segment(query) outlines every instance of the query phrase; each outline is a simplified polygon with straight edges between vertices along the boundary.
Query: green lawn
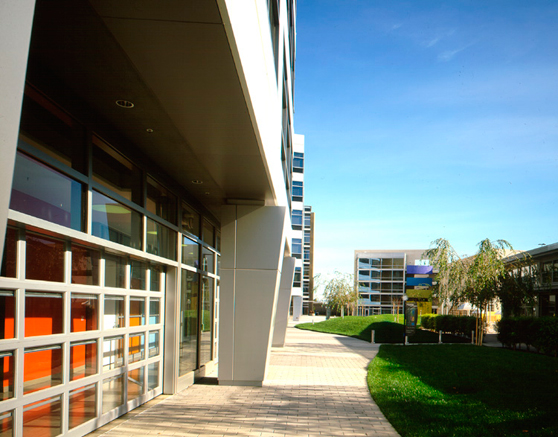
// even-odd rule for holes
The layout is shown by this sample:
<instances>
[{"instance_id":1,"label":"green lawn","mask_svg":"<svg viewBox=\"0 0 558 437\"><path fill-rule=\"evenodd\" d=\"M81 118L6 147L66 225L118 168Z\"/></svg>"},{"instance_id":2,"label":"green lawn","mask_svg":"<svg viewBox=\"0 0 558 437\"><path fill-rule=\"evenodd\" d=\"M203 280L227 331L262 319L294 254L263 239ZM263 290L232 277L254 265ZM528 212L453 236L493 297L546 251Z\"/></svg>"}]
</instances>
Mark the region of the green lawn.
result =
<instances>
[{"instance_id":1,"label":"green lawn","mask_svg":"<svg viewBox=\"0 0 558 437\"><path fill-rule=\"evenodd\" d=\"M369 367L368 382L372 396L388 419L403 437L410 436L548 436L558 435L558 362L556 358L495 348L466 345L426 345L406 347L399 345L383 345Z\"/></svg>"},{"instance_id":2,"label":"green lawn","mask_svg":"<svg viewBox=\"0 0 558 437\"><path fill-rule=\"evenodd\" d=\"M371 338L371 331L375 330L375 343L402 343L403 339L403 316L399 315L399 323L396 323L396 316L392 315L378 315L365 317L355 316L347 316L343 318L332 318L326 321L313 324L309 323L301 324L296 325L296 328L328 333L339 334L357 338L370 342ZM417 330L416 334L408 339L410 343L438 343L438 334L433 332L421 330ZM448 343L468 343L471 341L466 338L443 334L442 341Z\"/></svg>"}]
</instances>

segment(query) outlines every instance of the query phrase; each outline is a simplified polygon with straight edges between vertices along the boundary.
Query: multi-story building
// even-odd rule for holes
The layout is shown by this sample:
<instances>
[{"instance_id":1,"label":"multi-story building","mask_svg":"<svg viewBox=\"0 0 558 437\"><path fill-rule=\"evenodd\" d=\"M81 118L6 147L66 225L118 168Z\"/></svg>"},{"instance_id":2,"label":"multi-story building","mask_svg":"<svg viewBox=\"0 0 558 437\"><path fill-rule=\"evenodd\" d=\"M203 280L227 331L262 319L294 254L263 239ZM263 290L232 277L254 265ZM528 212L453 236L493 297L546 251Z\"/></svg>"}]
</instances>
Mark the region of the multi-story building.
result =
<instances>
[{"instance_id":1,"label":"multi-story building","mask_svg":"<svg viewBox=\"0 0 558 437\"><path fill-rule=\"evenodd\" d=\"M377 314L397 314L403 312L403 296L407 293L407 297L418 302L422 302L423 298L420 293L415 292L415 290L428 290L432 285L432 267L428 265L427 261L420 259L425 250L356 250L354 259L355 265L355 282L359 295L358 314L366 316Z\"/></svg>"},{"instance_id":2,"label":"multi-story building","mask_svg":"<svg viewBox=\"0 0 558 437\"><path fill-rule=\"evenodd\" d=\"M211 371L219 360L219 384L261 385L265 377L271 343L280 344L285 331L294 267L290 244L293 152L293 98L296 1L169 0L164 2L125 0L7 0L0 2L0 255L0 362L3 379L0 407L0 425L3 435L83 435L160 394L175 393Z\"/></svg>"},{"instance_id":3,"label":"multi-story building","mask_svg":"<svg viewBox=\"0 0 558 437\"><path fill-rule=\"evenodd\" d=\"M313 314L314 310L313 308L314 300L313 292L314 288L314 222L315 214L312 210L312 206L304 206L303 244L303 256L302 279L303 307L303 314Z\"/></svg>"},{"instance_id":4,"label":"multi-story building","mask_svg":"<svg viewBox=\"0 0 558 437\"><path fill-rule=\"evenodd\" d=\"M304 163L304 135L294 135L293 152L292 199L292 232L291 236L292 240L292 255L295 259L295 269L292 292L292 314L295 321L303 314L304 308L303 281L302 275L304 266L303 262L304 246L303 242L304 238Z\"/></svg>"}]
</instances>

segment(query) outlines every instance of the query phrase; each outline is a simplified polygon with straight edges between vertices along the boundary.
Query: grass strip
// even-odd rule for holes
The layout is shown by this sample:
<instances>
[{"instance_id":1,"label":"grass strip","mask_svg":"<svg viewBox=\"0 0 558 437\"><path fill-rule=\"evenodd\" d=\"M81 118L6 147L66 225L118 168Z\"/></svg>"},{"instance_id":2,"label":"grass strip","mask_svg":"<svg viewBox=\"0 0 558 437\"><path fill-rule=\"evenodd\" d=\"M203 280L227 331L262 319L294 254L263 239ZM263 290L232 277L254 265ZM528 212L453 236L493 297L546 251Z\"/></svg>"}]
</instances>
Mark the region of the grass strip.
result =
<instances>
[{"instance_id":1,"label":"grass strip","mask_svg":"<svg viewBox=\"0 0 558 437\"><path fill-rule=\"evenodd\" d=\"M511 351L498 348L480 347L469 345L422 345L410 347L395 345L382 345L378 354L369 366L368 383L373 398L391 423L403 437L412 436L428 437L433 436L553 436L558 435L558 360L551 357Z\"/></svg>"}]
</instances>

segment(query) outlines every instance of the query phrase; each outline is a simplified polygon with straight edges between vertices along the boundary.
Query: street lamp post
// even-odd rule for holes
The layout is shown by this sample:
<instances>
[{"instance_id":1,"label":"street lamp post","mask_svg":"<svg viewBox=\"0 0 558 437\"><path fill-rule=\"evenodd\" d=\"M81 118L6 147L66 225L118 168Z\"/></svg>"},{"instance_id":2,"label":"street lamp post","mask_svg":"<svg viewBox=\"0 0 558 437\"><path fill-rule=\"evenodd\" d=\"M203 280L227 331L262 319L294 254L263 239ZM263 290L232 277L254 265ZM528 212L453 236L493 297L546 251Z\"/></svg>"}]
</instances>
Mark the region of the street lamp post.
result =
<instances>
[{"instance_id":1,"label":"street lamp post","mask_svg":"<svg viewBox=\"0 0 558 437\"><path fill-rule=\"evenodd\" d=\"M406 303L408 299L408 297L405 293L402 297L403 303L404 320L403 339L403 343L404 347L406 343L406 327L407 323L406 318Z\"/></svg>"}]
</instances>

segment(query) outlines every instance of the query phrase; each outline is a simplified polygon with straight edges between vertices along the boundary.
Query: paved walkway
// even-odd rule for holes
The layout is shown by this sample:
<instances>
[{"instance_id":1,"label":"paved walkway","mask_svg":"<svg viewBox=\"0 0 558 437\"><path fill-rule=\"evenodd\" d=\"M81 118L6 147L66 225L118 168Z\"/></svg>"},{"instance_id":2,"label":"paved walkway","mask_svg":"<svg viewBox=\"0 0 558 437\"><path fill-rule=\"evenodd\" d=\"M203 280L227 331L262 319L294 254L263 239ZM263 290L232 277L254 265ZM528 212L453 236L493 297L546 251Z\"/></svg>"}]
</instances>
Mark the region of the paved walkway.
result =
<instances>
[{"instance_id":1,"label":"paved walkway","mask_svg":"<svg viewBox=\"0 0 558 437\"><path fill-rule=\"evenodd\" d=\"M123 417L92 434L111 436L174 435L179 436L262 436L273 437L296 436L394 436L398 435L371 398L366 383L367 366L378 350L378 346L347 337L298 330L290 326L287 333L287 342L284 348L273 348L267 379L262 387L234 387L211 385L195 385L175 395L157 398L139 409Z\"/></svg>"}]
</instances>

